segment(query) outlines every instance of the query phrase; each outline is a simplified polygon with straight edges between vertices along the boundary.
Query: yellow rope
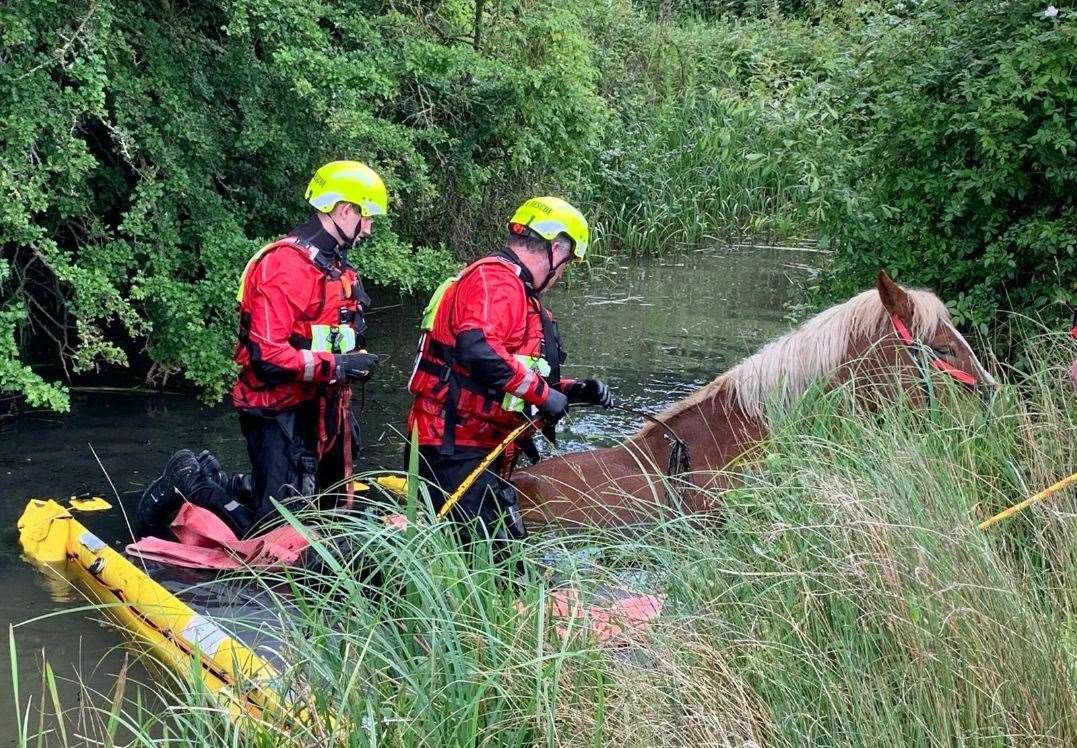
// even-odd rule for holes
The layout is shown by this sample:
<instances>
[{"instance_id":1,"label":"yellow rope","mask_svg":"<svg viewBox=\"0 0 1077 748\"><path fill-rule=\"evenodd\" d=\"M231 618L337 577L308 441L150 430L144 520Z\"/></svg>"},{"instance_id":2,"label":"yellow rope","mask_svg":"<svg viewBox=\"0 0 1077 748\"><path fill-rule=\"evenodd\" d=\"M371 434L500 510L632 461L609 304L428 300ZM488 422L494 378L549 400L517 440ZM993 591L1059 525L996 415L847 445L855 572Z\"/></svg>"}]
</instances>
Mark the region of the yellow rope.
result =
<instances>
[{"instance_id":1,"label":"yellow rope","mask_svg":"<svg viewBox=\"0 0 1077 748\"><path fill-rule=\"evenodd\" d=\"M437 513L439 519L444 518L452 508L471 487L485 469L512 443L528 429L536 425L536 421L528 420L515 429L482 460L477 466L464 480L454 492L446 500Z\"/></svg>"},{"instance_id":2,"label":"yellow rope","mask_svg":"<svg viewBox=\"0 0 1077 748\"><path fill-rule=\"evenodd\" d=\"M1028 507L1077 482L1077 472L1067 477L1062 479L1045 489L1023 501L1002 511L979 524L978 529L984 530L1012 516Z\"/></svg>"}]
</instances>

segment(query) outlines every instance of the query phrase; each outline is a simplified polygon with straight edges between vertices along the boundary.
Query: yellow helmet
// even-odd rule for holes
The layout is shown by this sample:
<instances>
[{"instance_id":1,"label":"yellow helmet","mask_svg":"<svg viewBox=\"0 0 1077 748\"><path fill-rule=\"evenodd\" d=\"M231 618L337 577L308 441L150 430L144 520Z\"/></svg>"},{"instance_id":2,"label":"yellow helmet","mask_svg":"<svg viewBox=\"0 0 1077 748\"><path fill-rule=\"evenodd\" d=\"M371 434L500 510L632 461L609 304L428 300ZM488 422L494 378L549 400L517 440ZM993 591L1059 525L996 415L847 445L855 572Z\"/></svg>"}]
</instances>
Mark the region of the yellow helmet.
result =
<instances>
[{"instance_id":1,"label":"yellow helmet","mask_svg":"<svg viewBox=\"0 0 1077 748\"><path fill-rule=\"evenodd\" d=\"M312 178L304 196L312 206L323 213L330 213L338 202L347 202L358 206L362 216L367 217L386 214L388 209L388 199L386 187L377 173L360 161L333 161L319 168Z\"/></svg>"},{"instance_id":2,"label":"yellow helmet","mask_svg":"<svg viewBox=\"0 0 1077 748\"><path fill-rule=\"evenodd\" d=\"M573 242L573 256L577 259L584 259L588 247L590 234L588 223L581 212L563 199L550 196L530 198L516 210L509 222L509 230L513 233L523 233L524 228L529 229L548 241L551 241L564 232Z\"/></svg>"}]
</instances>

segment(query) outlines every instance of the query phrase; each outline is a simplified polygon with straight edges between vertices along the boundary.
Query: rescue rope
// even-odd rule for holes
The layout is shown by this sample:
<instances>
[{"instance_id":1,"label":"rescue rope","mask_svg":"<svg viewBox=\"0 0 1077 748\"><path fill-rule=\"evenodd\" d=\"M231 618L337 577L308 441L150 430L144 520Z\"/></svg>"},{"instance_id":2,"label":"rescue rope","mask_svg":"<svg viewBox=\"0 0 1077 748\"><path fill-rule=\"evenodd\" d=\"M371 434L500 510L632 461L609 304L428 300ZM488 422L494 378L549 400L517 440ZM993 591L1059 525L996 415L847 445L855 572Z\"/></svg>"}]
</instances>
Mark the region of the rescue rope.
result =
<instances>
[{"instance_id":1,"label":"rescue rope","mask_svg":"<svg viewBox=\"0 0 1077 748\"><path fill-rule=\"evenodd\" d=\"M506 449L529 431L541 427L541 419L529 419L512 431L490 452L480 462L445 501L437 513L437 518L443 519L468 491L479 477ZM665 430L673 442L666 470L668 476L672 477L690 470L690 452L688 446L669 425L661 421L651 414L627 406L614 404L612 408L621 410L645 419L657 425Z\"/></svg>"},{"instance_id":2,"label":"rescue rope","mask_svg":"<svg viewBox=\"0 0 1077 748\"><path fill-rule=\"evenodd\" d=\"M542 423L540 419L529 419L509 433L504 440L497 445L492 451L488 453L450 496L445 501L437 513L437 519L443 519L462 497L472 486L478 478L507 447L523 436L527 430L538 428Z\"/></svg>"},{"instance_id":3,"label":"rescue rope","mask_svg":"<svg viewBox=\"0 0 1077 748\"><path fill-rule=\"evenodd\" d=\"M1035 503L1039 502L1077 482L1077 472L1064 478L1021 502L998 513L978 525L978 529L985 530L998 523L1016 514Z\"/></svg>"}]
</instances>

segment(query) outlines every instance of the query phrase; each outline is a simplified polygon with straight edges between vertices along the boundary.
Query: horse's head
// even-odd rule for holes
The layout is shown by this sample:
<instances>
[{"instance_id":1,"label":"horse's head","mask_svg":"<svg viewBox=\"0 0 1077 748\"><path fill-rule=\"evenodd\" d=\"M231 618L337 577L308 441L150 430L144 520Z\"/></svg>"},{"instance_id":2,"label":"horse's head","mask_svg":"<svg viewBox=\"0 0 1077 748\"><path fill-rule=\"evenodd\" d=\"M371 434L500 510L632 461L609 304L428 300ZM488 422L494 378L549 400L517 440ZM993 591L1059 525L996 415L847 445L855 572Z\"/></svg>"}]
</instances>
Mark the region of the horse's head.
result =
<instances>
[{"instance_id":1,"label":"horse's head","mask_svg":"<svg viewBox=\"0 0 1077 748\"><path fill-rule=\"evenodd\" d=\"M893 281L884 271L879 271L875 290L885 315L873 335L867 335L860 345L849 345L850 360L844 369L859 374L869 384L885 380L887 384L898 381L914 401L923 401L932 390L932 384L940 378L954 381L969 390L994 391L998 383L984 368L965 339L953 325L942 301L929 291L905 289Z\"/></svg>"}]
</instances>

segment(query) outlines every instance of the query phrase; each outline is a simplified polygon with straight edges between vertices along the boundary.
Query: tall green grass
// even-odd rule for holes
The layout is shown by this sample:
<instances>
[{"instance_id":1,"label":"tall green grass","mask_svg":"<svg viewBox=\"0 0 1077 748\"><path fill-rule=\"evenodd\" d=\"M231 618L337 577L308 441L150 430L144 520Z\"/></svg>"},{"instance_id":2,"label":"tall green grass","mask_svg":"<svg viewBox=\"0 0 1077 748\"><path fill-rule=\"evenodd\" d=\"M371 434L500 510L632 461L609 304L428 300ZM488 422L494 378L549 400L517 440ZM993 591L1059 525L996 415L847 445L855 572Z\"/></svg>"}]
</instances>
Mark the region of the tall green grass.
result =
<instances>
[{"instance_id":1,"label":"tall green grass","mask_svg":"<svg viewBox=\"0 0 1077 748\"><path fill-rule=\"evenodd\" d=\"M268 644L287 663L281 688L316 715L308 727L288 732L273 724L250 725L240 736L200 693L169 683L169 710L139 708L133 687L100 709L128 728L130 744L269 745L551 745L682 746L1077 745L1077 502L1071 489L984 533L975 523L1075 470L1077 405L1062 366L1073 347L1057 338L1037 342L1040 364L1031 376L1012 375L989 406L947 391L941 405L919 409L900 404L875 414L855 411L843 390L810 393L797 407L772 415L773 437L759 461L744 468L740 487L722 496L723 522L716 529L682 518L631 532L600 531L534 538L519 550L529 570L517 579L485 556L465 557L444 529L421 518L403 533L358 515L303 518L319 536L313 568L248 578L272 624ZM631 570L646 570L635 582L666 597L664 616L626 648L599 647L580 626L564 637L554 634L546 595L555 584L624 586ZM23 745L35 745L42 729L48 745L80 745L73 735L80 711L46 695L26 722Z\"/></svg>"},{"instance_id":2,"label":"tall green grass","mask_svg":"<svg viewBox=\"0 0 1077 748\"><path fill-rule=\"evenodd\" d=\"M598 88L614 113L602 143L576 191L596 230L595 251L610 254L660 254L747 236L787 240L814 235L828 201L845 199L844 193L827 179L834 163L843 162L844 154L838 151L842 123L833 105L835 72L854 65L856 52L846 23L827 18L815 23L773 15L718 24L693 23L641 25L600 7L586 14L601 72Z\"/></svg>"},{"instance_id":3,"label":"tall green grass","mask_svg":"<svg viewBox=\"0 0 1077 748\"><path fill-rule=\"evenodd\" d=\"M634 126L639 131L627 138L626 157L595 176L596 233L608 254L651 255L685 250L746 236L783 239L811 234L815 224L812 197L819 185L805 145L793 141L802 139L809 113L797 109L808 106L804 99L753 100L727 91L709 96L684 98L650 114L654 118Z\"/></svg>"}]
</instances>

